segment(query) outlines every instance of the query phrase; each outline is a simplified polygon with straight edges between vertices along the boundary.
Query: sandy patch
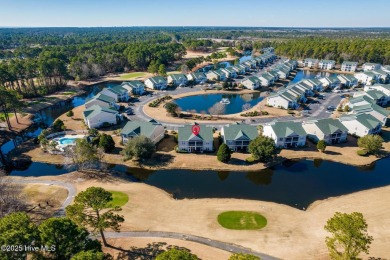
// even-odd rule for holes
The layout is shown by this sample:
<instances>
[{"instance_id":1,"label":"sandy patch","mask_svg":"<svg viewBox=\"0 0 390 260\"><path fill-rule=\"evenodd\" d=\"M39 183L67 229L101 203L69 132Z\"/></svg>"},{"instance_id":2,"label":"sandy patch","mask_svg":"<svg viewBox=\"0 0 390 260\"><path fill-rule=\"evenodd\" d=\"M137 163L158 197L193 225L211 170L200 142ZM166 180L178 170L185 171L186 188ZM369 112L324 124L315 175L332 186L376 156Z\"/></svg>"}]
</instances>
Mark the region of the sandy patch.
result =
<instances>
[{"instance_id":1,"label":"sandy patch","mask_svg":"<svg viewBox=\"0 0 390 260\"><path fill-rule=\"evenodd\" d=\"M109 190L117 190L129 194L129 203L124 206L122 212L126 220L122 227L122 231L129 231L142 230L178 232L196 235L226 242L233 243L284 259L327 259L327 250L324 241L327 234L323 228L327 220L336 212L362 212L368 223L368 232L374 237L369 256L382 257L388 256L390 240L390 208L386 199L378 199L390 197L390 186L360 192L316 202L309 207L307 211L303 211L284 205L268 202L250 200L228 199L192 199L176 200L162 190L140 183L130 183L116 179L85 180L81 179L82 175L75 173L54 177L38 177L49 179L58 179L74 182L79 192L91 186L99 186ZM242 210L258 212L267 218L268 224L263 230L241 231L224 229L218 224L217 219L218 214L228 210ZM150 238L150 242L156 241Z\"/></svg>"}]
</instances>

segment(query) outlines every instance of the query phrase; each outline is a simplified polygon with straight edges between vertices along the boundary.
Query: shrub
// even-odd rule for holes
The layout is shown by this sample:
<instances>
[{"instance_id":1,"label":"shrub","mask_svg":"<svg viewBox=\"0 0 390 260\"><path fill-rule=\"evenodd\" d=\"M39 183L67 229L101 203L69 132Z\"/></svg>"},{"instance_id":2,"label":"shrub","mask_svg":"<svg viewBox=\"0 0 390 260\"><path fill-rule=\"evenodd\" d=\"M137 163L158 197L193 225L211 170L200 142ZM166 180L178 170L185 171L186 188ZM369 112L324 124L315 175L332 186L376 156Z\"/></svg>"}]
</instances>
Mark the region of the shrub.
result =
<instances>
[{"instance_id":1,"label":"shrub","mask_svg":"<svg viewBox=\"0 0 390 260\"><path fill-rule=\"evenodd\" d=\"M261 111L261 114L264 115L269 115L269 112L267 111Z\"/></svg>"},{"instance_id":2,"label":"shrub","mask_svg":"<svg viewBox=\"0 0 390 260\"><path fill-rule=\"evenodd\" d=\"M154 143L148 138L144 136L139 136L130 139L121 153L124 157L124 160L128 160L134 158L139 159L143 159L150 158L153 154L154 153L156 148Z\"/></svg>"},{"instance_id":3,"label":"shrub","mask_svg":"<svg viewBox=\"0 0 390 260\"><path fill-rule=\"evenodd\" d=\"M346 105L343 110L345 112L349 112L349 110L350 110L348 105Z\"/></svg>"},{"instance_id":4,"label":"shrub","mask_svg":"<svg viewBox=\"0 0 390 260\"><path fill-rule=\"evenodd\" d=\"M363 150L358 150L357 153L359 156L367 156L368 154L367 150L361 149Z\"/></svg>"},{"instance_id":5,"label":"shrub","mask_svg":"<svg viewBox=\"0 0 390 260\"><path fill-rule=\"evenodd\" d=\"M251 141L248 148L250 153L252 154L252 156L255 160L259 160L261 162L269 162L273 160L277 153L277 149L276 149L274 141L272 138L265 136L258 136L257 138Z\"/></svg>"},{"instance_id":6,"label":"shrub","mask_svg":"<svg viewBox=\"0 0 390 260\"><path fill-rule=\"evenodd\" d=\"M107 153L112 152L115 148L115 143L113 139L110 135L104 134L103 133L100 137L98 145L98 147L103 149L103 151Z\"/></svg>"},{"instance_id":7,"label":"shrub","mask_svg":"<svg viewBox=\"0 0 390 260\"><path fill-rule=\"evenodd\" d=\"M156 100L150 103L149 102L149 107L155 107L159 106L162 102L167 100L171 100L173 98L170 96L164 96L164 97L156 99Z\"/></svg>"},{"instance_id":8,"label":"shrub","mask_svg":"<svg viewBox=\"0 0 390 260\"><path fill-rule=\"evenodd\" d=\"M53 123L53 129L57 132L59 132L65 130L66 128L62 120L58 119Z\"/></svg>"},{"instance_id":9,"label":"shrub","mask_svg":"<svg viewBox=\"0 0 390 260\"><path fill-rule=\"evenodd\" d=\"M94 128L91 128L88 130L88 134L92 136L98 136L99 134L98 130Z\"/></svg>"},{"instance_id":10,"label":"shrub","mask_svg":"<svg viewBox=\"0 0 390 260\"><path fill-rule=\"evenodd\" d=\"M165 107L166 111L172 115L176 115L176 113L178 106L176 103L170 102L166 104Z\"/></svg>"},{"instance_id":11,"label":"shrub","mask_svg":"<svg viewBox=\"0 0 390 260\"><path fill-rule=\"evenodd\" d=\"M231 153L232 153L230 149L225 143L221 144L219 148L217 153L217 157L218 161L220 161L226 163L231 159Z\"/></svg>"},{"instance_id":12,"label":"shrub","mask_svg":"<svg viewBox=\"0 0 390 260\"><path fill-rule=\"evenodd\" d=\"M261 114L257 111L251 111L253 112L248 112L240 114L240 116L247 117L253 117L258 116Z\"/></svg>"},{"instance_id":13,"label":"shrub","mask_svg":"<svg viewBox=\"0 0 390 260\"><path fill-rule=\"evenodd\" d=\"M74 116L74 112L71 110L67 112L66 115L67 117L71 117Z\"/></svg>"},{"instance_id":14,"label":"shrub","mask_svg":"<svg viewBox=\"0 0 390 260\"><path fill-rule=\"evenodd\" d=\"M378 154L382 147L383 139L383 138L378 135L367 135L358 139L358 146L366 150L368 154Z\"/></svg>"},{"instance_id":15,"label":"shrub","mask_svg":"<svg viewBox=\"0 0 390 260\"><path fill-rule=\"evenodd\" d=\"M324 152L326 148L326 146L327 146L325 141L324 140L320 140L320 142L319 140L317 144L317 148L320 152Z\"/></svg>"},{"instance_id":16,"label":"shrub","mask_svg":"<svg viewBox=\"0 0 390 260\"><path fill-rule=\"evenodd\" d=\"M173 260L177 259L184 260L198 260L199 258L195 255L189 252L189 250L172 248L168 250L156 256L158 257L154 258L157 260Z\"/></svg>"},{"instance_id":17,"label":"shrub","mask_svg":"<svg viewBox=\"0 0 390 260\"><path fill-rule=\"evenodd\" d=\"M255 160L252 156L245 159L246 162L251 164L255 162Z\"/></svg>"}]
</instances>

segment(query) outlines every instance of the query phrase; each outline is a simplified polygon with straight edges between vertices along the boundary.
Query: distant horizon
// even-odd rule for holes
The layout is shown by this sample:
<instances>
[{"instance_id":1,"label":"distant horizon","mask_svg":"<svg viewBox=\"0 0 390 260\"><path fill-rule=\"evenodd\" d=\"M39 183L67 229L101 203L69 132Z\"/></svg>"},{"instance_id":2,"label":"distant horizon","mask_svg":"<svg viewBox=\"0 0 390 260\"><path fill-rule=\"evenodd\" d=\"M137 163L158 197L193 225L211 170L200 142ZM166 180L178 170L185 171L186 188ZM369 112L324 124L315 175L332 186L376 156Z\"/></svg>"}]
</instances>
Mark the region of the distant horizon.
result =
<instances>
[{"instance_id":1,"label":"distant horizon","mask_svg":"<svg viewBox=\"0 0 390 260\"><path fill-rule=\"evenodd\" d=\"M203 26L195 25L169 25L165 26L159 25L134 25L136 26L128 25L124 25L122 26L0 26L0 28L18 29L18 28L22 29L27 28L146 28L204 28L245 28L252 29L250 28L269 29L277 28L284 29L390 29L390 26L370 26L348 27L334 26L330 27L324 26L313 27L285 26L249 26L227 25L223 26L211 25L201 25Z\"/></svg>"},{"instance_id":2,"label":"distant horizon","mask_svg":"<svg viewBox=\"0 0 390 260\"><path fill-rule=\"evenodd\" d=\"M361 0L333 0L314 2L310 0L301 0L295 4L288 0L269 1L265 0L242 0L238 2L234 0L199 0L195 3L190 1L168 0L162 2L158 0L136 1L113 0L108 2L103 0L69 0L65 1L57 0L20 0L16 1L0 0L0 28L17 28L76 27L81 28L104 27L139 27L154 26L173 27L183 26L196 27L267 27L284 28L386 28L390 27L390 21L388 13L390 9L390 0L373 0L369 2Z\"/></svg>"}]
</instances>

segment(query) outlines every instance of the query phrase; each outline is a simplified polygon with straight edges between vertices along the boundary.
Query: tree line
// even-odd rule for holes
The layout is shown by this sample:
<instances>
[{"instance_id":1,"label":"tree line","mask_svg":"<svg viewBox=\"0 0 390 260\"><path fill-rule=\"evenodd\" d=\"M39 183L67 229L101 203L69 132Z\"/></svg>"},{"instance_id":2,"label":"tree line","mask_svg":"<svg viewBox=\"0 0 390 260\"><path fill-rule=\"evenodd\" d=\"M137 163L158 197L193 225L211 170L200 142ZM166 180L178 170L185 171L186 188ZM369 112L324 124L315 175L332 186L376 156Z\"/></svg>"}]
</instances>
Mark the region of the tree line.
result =
<instances>
[{"instance_id":1,"label":"tree line","mask_svg":"<svg viewBox=\"0 0 390 260\"><path fill-rule=\"evenodd\" d=\"M287 56L293 58L307 58L330 59L335 60L339 63L346 61L356 61L360 63L369 62L374 62L382 64L390 64L390 39L331 39L323 37L315 38L308 37L306 38L285 40L287 41L274 42L271 45L275 46L275 51L278 55Z\"/></svg>"},{"instance_id":2,"label":"tree line","mask_svg":"<svg viewBox=\"0 0 390 260\"><path fill-rule=\"evenodd\" d=\"M94 43L66 46L45 47L38 51L32 55L3 60L0 64L0 87L10 90L14 90L24 97L33 97L52 93L66 86L68 79L84 80L97 77L102 76L108 73L126 71L131 69L136 70L146 70L151 62L168 65L181 58L186 52L185 48L182 44L176 43L158 43L151 41L146 42L126 43Z\"/></svg>"}]
</instances>

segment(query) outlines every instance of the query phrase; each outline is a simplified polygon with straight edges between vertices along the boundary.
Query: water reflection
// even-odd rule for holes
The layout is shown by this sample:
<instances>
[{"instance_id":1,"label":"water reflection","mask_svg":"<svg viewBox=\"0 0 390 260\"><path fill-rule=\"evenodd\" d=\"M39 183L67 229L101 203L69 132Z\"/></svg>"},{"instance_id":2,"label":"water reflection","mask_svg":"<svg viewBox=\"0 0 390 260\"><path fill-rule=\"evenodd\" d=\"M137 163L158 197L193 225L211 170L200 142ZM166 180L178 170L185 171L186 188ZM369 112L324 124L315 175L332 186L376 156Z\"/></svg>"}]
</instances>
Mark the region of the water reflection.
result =
<instances>
[{"instance_id":1,"label":"water reflection","mask_svg":"<svg viewBox=\"0 0 390 260\"><path fill-rule=\"evenodd\" d=\"M314 167L316 168L320 168L322 163L323 163L323 159L314 159L313 162Z\"/></svg>"},{"instance_id":2,"label":"water reflection","mask_svg":"<svg viewBox=\"0 0 390 260\"><path fill-rule=\"evenodd\" d=\"M272 183L273 170L271 169L265 169L259 172L249 172L246 174L246 178L256 185L268 185Z\"/></svg>"},{"instance_id":3,"label":"water reflection","mask_svg":"<svg viewBox=\"0 0 390 260\"><path fill-rule=\"evenodd\" d=\"M227 179L229 175L230 172L226 171L218 171L217 174L220 180L223 181Z\"/></svg>"},{"instance_id":4,"label":"water reflection","mask_svg":"<svg viewBox=\"0 0 390 260\"><path fill-rule=\"evenodd\" d=\"M291 161L281 164L269 169L253 172L202 171L186 170L162 170L154 171L143 168L129 168L123 165L110 165L109 168L118 173L117 178L122 177L130 181L141 181L147 184L163 189L178 199L189 198L232 198L262 200L286 204L300 209L305 208L314 201L372 188L390 185L390 175L386 170L390 165L390 158L385 158L372 165L365 167L356 167L333 162L318 160L313 161L309 160ZM26 171L13 171L10 175L25 176L38 176L62 174L73 170L61 165L55 165L40 163L33 163Z\"/></svg>"}]
</instances>

